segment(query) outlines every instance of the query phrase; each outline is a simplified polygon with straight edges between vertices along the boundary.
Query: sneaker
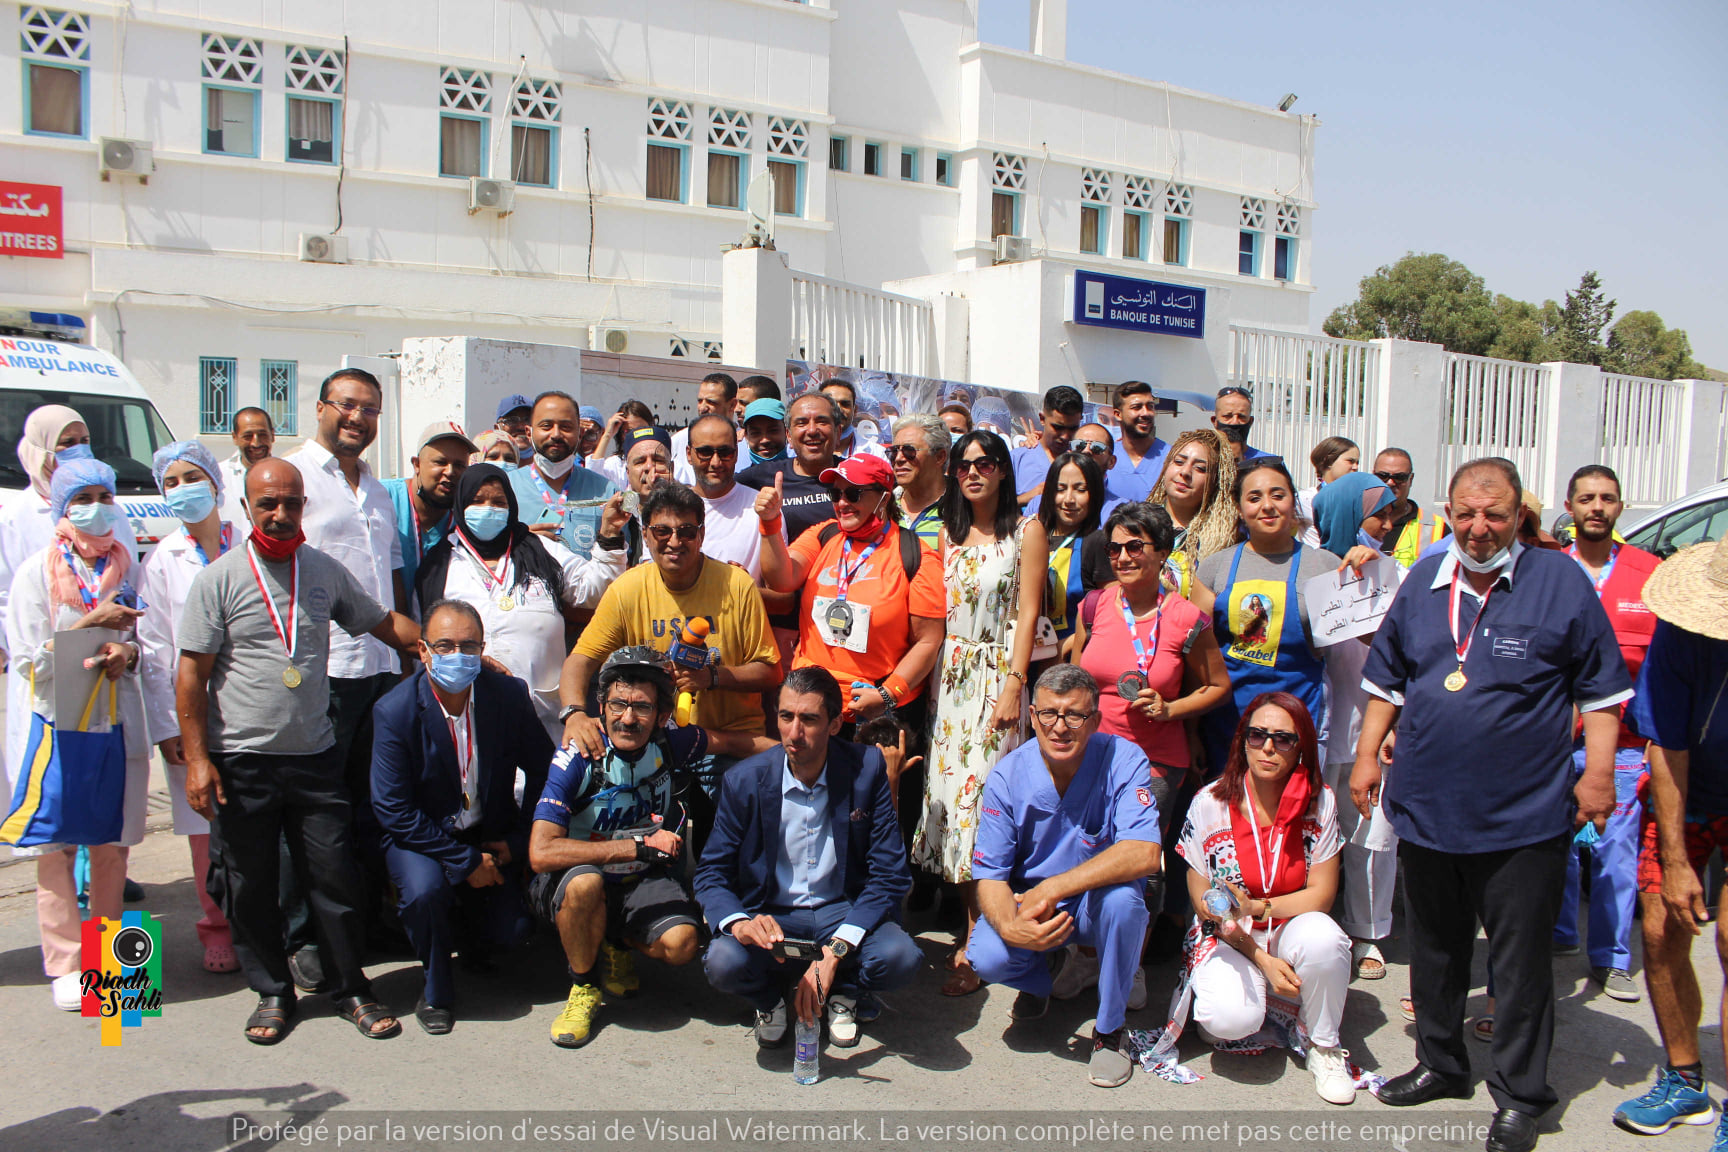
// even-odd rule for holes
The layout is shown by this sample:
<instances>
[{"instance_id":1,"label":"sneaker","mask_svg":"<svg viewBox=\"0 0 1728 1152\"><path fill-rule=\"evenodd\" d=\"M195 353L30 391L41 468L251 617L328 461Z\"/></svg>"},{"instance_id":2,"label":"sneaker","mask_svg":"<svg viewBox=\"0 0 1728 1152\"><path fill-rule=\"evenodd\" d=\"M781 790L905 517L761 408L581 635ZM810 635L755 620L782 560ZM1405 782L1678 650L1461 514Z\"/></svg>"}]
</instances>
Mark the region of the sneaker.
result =
<instances>
[{"instance_id":1,"label":"sneaker","mask_svg":"<svg viewBox=\"0 0 1728 1152\"><path fill-rule=\"evenodd\" d=\"M1058 1000L1067 1000L1075 998L1088 988L1097 986L1100 970L1100 961L1096 954L1089 955L1077 946L1070 944L1065 950L1065 955L1053 979L1051 996Z\"/></svg>"},{"instance_id":2,"label":"sneaker","mask_svg":"<svg viewBox=\"0 0 1728 1152\"><path fill-rule=\"evenodd\" d=\"M1552 945L1551 952L1554 957L1571 957L1579 955L1582 951L1580 943L1563 943L1556 940Z\"/></svg>"},{"instance_id":3,"label":"sneaker","mask_svg":"<svg viewBox=\"0 0 1728 1152\"><path fill-rule=\"evenodd\" d=\"M593 1015L601 1002L601 989L594 985L575 984L571 987L565 1006L551 1025L550 1034L553 1043L563 1048L578 1048L590 1040Z\"/></svg>"},{"instance_id":4,"label":"sneaker","mask_svg":"<svg viewBox=\"0 0 1728 1152\"><path fill-rule=\"evenodd\" d=\"M850 996L834 994L827 999L827 1019L830 1042L836 1047L849 1048L856 1046L859 1038L858 1021L856 1015L856 1001Z\"/></svg>"},{"instance_id":5,"label":"sneaker","mask_svg":"<svg viewBox=\"0 0 1728 1152\"><path fill-rule=\"evenodd\" d=\"M1100 1034L1095 1029L1093 1048L1088 1067L1088 1078L1090 1083L1096 1086L1111 1088L1119 1087L1126 1083L1131 1076L1133 1066L1128 1056L1121 1051L1122 1028L1112 1033Z\"/></svg>"},{"instance_id":6,"label":"sneaker","mask_svg":"<svg viewBox=\"0 0 1728 1152\"><path fill-rule=\"evenodd\" d=\"M51 983L52 998L56 1008L69 1012L81 1012L82 992L82 974L74 972L63 976L52 978Z\"/></svg>"},{"instance_id":7,"label":"sneaker","mask_svg":"<svg viewBox=\"0 0 1728 1152\"><path fill-rule=\"evenodd\" d=\"M1728 1108L1724 1109L1722 1120L1718 1123L1709 1152L1728 1152Z\"/></svg>"},{"instance_id":8,"label":"sneaker","mask_svg":"<svg viewBox=\"0 0 1728 1152\"><path fill-rule=\"evenodd\" d=\"M1354 1102L1356 1091L1354 1079L1350 1072L1347 1058L1348 1052L1340 1047L1323 1047L1314 1044L1309 1049L1306 1061L1307 1067L1313 1076L1317 1095L1326 1102L1338 1105L1348 1105Z\"/></svg>"},{"instance_id":9,"label":"sneaker","mask_svg":"<svg viewBox=\"0 0 1728 1152\"><path fill-rule=\"evenodd\" d=\"M757 1042L761 1048L776 1048L785 1042L788 1029L788 1006L782 999L771 1011L756 1010L754 1030Z\"/></svg>"},{"instance_id":10,"label":"sneaker","mask_svg":"<svg viewBox=\"0 0 1728 1152\"><path fill-rule=\"evenodd\" d=\"M1679 1124L1702 1125L1710 1123L1716 1113L1710 1099L1704 1091L1692 1087L1671 1067L1664 1065L1659 1068L1655 1083L1646 1093L1619 1106L1612 1115L1612 1122L1622 1130L1642 1135L1658 1135ZM1719 1129L1717 1142L1720 1147L1723 1134Z\"/></svg>"},{"instance_id":11,"label":"sneaker","mask_svg":"<svg viewBox=\"0 0 1728 1152\"><path fill-rule=\"evenodd\" d=\"M1134 970L1132 983L1126 1006L1130 1010L1139 1010L1145 1007L1148 997L1144 968L1137 965Z\"/></svg>"},{"instance_id":12,"label":"sneaker","mask_svg":"<svg viewBox=\"0 0 1728 1152\"><path fill-rule=\"evenodd\" d=\"M1018 993L1010 1009L1010 1018L1017 1021L1031 1020L1043 1017L1048 1010L1049 998L1023 991Z\"/></svg>"},{"instance_id":13,"label":"sneaker","mask_svg":"<svg viewBox=\"0 0 1728 1152\"><path fill-rule=\"evenodd\" d=\"M1602 986L1604 992L1607 996L1620 1002L1635 1003L1641 1001L1641 994L1637 985L1625 969L1596 967L1592 969L1592 979Z\"/></svg>"},{"instance_id":14,"label":"sneaker","mask_svg":"<svg viewBox=\"0 0 1728 1152\"><path fill-rule=\"evenodd\" d=\"M636 995L641 985L635 971L632 951L627 948L617 948L608 943L602 943L602 954L604 961L602 987L607 995L614 998L628 998Z\"/></svg>"}]
</instances>

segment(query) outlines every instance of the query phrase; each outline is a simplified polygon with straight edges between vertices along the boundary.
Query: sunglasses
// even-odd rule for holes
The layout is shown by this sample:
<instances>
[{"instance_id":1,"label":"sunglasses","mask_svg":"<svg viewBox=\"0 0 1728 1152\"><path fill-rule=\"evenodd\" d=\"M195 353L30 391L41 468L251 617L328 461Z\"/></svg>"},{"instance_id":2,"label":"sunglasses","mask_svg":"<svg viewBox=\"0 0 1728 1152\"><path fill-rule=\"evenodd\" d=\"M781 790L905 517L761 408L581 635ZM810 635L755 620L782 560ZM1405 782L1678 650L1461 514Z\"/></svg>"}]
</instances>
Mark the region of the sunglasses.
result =
<instances>
[{"instance_id":1,"label":"sunglasses","mask_svg":"<svg viewBox=\"0 0 1728 1152\"><path fill-rule=\"evenodd\" d=\"M658 542L663 544L669 541L675 532L680 541L688 542L694 540L701 531L701 526L685 523L675 527L664 525L650 525L646 531Z\"/></svg>"},{"instance_id":2,"label":"sunglasses","mask_svg":"<svg viewBox=\"0 0 1728 1152\"><path fill-rule=\"evenodd\" d=\"M920 450L915 446L908 444L901 444L888 446L885 451L887 458L891 461L898 459L903 459L909 462L915 461Z\"/></svg>"},{"instance_id":3,"label":"sunglasses","mask_svg":"<svg viewBox=\"0 0 1728 1152\"><path fill-rule=\"evenodd\" d=\"M1408 483L1413 477L1413 471L1405 471L1403 472L1375 472L1374 475L1383 482L1389 485Z\"/></svg>"},{"instance_id":4,"label":"sunglasses","mask_svg":"<svg viewBox=\"0 0 1728 1152\"><path fill-rule=\"evenodd\" d=\"M1143 539L1132 539L1124 542L1110 541L1106 543L1107 555L1113 559L1124 552L1131 558L1140 558L1149 546L1149 542Z\"/></svg>"},{"instance_id":5,"label":"sunglasses","mask_svg":"<svg viewBox=\"0 0 1728 1152\"><path fill-rule=\"evenodd\" d=\"M858 504L866 494L884 490L879 488L870 486L837 486L828 488L829 499L833 502L843 501L853 504Z\"/></svg>"},{"instance_id":6,"label":"sunglasses","mask_svg":"<svg viewBox=\"0 0 1728 1152\"><path fill-rule=\"evenodd\" d=\"M1098 441L1084 440L1074 440L1070 446L1071 450L1087 452L1095 456L1102 456L1110 452L1110 447Z\"/></svg>"},{"instance_id":7,"label":"sunglasses","mask_svg":"<svg viewBox=\"0 0 1728 1152\"><path fill-rule=\"evenodd\" d=\"M692 450L698 459L705 461L710 460L717 455L724 459L735 459L738 453L736 446L693 446Z\"/></svg>"},{"instance_id":8,"label":"sunglasses","mask_svg":"<svg viewBox=\"0 0 1728 1152\"><path fill-rule=\"evenodd\" d=\"M1264 747L1269 741L1277 752L1288 752L1297 746L1298 736L1296 732L1285 730L1272 730L1256 727L1248 727L1246 734L1246 748Z\"/></svg>"},{"instance_id":9,"label":"sunglasses","mask_svg":"<svg viewBox=\"0 0 1728 1152\"><path fill-rule=\"evenodd\" d=\"M954 476L958 478L964 475L969 471L975 471L980 478L987 478L997 474L999 467L998 462L982 457L972 459L964 459L957 461L954 465Z\"/></svg>"},{"instance_id":10,"label":"sunglasses","mask_svg":"<svg viewBox=\"0 0 1728 1152\"><path fill-rule=\"evenodd\" d=\"M1248 389L1238 386L1226 386L1217 392L1217 398L1221 398L1228 395L1239 395L1252 401L1252 394Z\"/></svg>"}]
</instances>

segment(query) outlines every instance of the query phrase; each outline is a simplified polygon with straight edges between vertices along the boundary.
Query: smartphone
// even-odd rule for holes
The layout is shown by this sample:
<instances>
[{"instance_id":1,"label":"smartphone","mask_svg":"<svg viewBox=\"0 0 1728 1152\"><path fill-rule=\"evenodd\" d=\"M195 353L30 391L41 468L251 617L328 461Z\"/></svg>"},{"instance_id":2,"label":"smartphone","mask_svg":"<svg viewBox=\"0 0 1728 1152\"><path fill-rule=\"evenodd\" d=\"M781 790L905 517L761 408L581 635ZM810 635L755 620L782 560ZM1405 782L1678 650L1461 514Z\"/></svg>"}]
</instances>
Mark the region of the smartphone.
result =
<instances>
[{"instance_id":1,"label":"smartphone","mask_svg":"<svg viewBox=\"0 0 1728 1152\"><path fill-rule=\"evenodd\" d=\"M820 959L822 949L815 941L787 937L772 945L771 952L775 957L783 960L810 961Z\"/></svg>"}]
</instances>

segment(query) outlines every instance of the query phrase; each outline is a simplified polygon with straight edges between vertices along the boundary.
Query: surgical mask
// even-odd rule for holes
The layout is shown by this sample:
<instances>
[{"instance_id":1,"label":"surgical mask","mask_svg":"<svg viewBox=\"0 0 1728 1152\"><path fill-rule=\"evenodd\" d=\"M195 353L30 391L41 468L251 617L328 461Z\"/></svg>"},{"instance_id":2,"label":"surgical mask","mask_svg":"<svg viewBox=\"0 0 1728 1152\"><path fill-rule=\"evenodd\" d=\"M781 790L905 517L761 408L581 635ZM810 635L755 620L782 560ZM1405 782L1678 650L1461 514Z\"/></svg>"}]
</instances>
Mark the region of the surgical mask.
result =
<instances>
[{"instance_id":1,"label":"surgical mask","mask_svg":"<svg viewBox=\"0 0 1728 1152\"><path fill-rule=\"evenodd\" d=\"M777 452L766 456L757 454L752 448L750 451L750 456L753 464L766 464L787 458L783 448Z\"/></svg>"},{"instance_id":2,"label":"surgical mask","mask_svg":"<svg viewBox=\"0 0 1728 1152\"><path fill-rule=\"evenodd\" d=\"M428 674L438 686L450 692L459 692L468 688L474 681L481 670L481 657L476 654L457 653L433 654Z\"/></svg>"},{"instance_id":3,"label":"surgical mask","mask_svg":"<svg viewBox=\"0 0 1728 1152\"><path fill-rule=\"evenodd\" d=\"M1472 573L1481 574L1494 573L1507 566L1511 558L1510 547L1502 548L1484 561L1479 561L1471 557L1454 537L1449 546L1450 553L1461 566Z\"/></svg>"},{"instance_id":4,"label":"surgical mask","mask_svg":"<svg viewBox=\"0 0 1728 1152\"><path fill-rule=\"evenodd\" d=\"M559 461L552 461L537 454L535 458L535 464L543 474L553 479L558 479L568 474L575 465L575 457L574 453Z\"/></svg>"},{"instance_id":5,"label":"surgical mask","mask_svg":"<svg viewBox=\"0 0 1728 1152\"><path fill-rule=\"evenodd\" d=\"M1382 542L1373 537L1364 529L1359 528L1357 539L1357 544L1378 550Z\"/></svg>"},{"instance_id":6,"label":"surgical mask","mask_svg":"<svg viewBox=\"0 0 1728 1152\"><path fill-rule=\"evenodd\" d=\"M65 512L66 517L76 529L88 535L99 536L110 534L113 527L112 521L113 505L101 503L83 504L68 505Z\"/></svg>"},{"instance_id":7,"label":"surgical mask","mask_svg":"<svg viewBox=\"0 0 1728 1152\"><path fill-rule=\"evenodd\" d=\"M181 484L165 493L165 500L170 510L178 519L187 524L196 524L207 518L217 505L212 484L208 480Z\"/></svg>"},{"instance_id":8,"label":"surgical mask","mask_svg":"<svg viewBox=\"0 0 1728 1152\"><path fill-rule=\"evenodd\" d=\"M79 443L56 451L55 455L58 463L64 463L74 460L95 458L91 446L87 443Z\"/></svg>"},{"instance_id":9,"label":"surgical mask","mask_svg":"<svg viewBox=\"0 0 1728 1152\"><path fill-rule=\"evenodd\" d=\"M1245 444L1248 432L1248 425L1224 424L1220 423L1216 430L1229 441L1240 444Z\"/></svg>"},{"instance_id":10,"label":"surgical mask","mask_svg":"<svg viewBox=\"0 0 1728 1152\"><path fill-rule=\"evenodd\" d=\"M470 505L464 512L464 521L470 532L482 541L492 541L505 529L509 520L509 509L488 505Z\"/></svg>"},{"instance_id":11,"label":"surgical mask","mask_svg":"<svg viewBox=\"0 0 1728 1152\"><path fill-rule=\"evenodd\" d=\"M884 520L881 514L887 500L887 494L883 493L879 498L876 508L867 520L854 529L841 528L841 532L850 539L861 542L870 540L883 531Z\"/></svg>"}]
</instances>

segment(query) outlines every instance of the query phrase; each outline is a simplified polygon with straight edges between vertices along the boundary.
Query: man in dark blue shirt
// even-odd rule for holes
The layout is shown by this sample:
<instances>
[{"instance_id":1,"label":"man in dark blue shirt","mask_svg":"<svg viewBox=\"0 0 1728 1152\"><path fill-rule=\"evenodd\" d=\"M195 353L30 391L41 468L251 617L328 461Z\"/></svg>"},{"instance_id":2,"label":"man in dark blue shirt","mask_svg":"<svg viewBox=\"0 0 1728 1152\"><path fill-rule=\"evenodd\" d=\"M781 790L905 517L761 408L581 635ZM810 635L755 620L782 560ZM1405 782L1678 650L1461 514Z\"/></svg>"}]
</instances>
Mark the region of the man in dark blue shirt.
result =
<instances>
[{"instance_id":1,"label":"man in dark blue shirt","mask_svg":"<svg viewBox=\"0 0 1728 1152\"><path fill-rule=\"evenodd\" d=\"M1491 457L1463 465L1450 481L1448 517L1455 534L1447 552L1414 565L1374 639L1362 683L1369 695L1351 781L1352 799L1366 818L1380 790L1379 748L1396 721L1400 730L1384 808L1401 840L1419 1064L1386 1084L1379 1094L1385 1104L1406 1105L1471 1094L1462 1023L1477 921L1486 928L1498 996L1489 1087L1498 1108L1485 1146L1492 1152L1524 1152L1537 1142L1537 1118L1558 1100L1545 1077L1553 1030L1554 996L1550 951L1575 821L1602 824L1613 809L1617 705L1631 696L1631 685L1611 626L1588 578L1564 553L1520 547L1516 539L1522 485L1512 462ZM1573 786L1573 709L1582 713L1587 767Z\"/></svg>"}]
</instances>

